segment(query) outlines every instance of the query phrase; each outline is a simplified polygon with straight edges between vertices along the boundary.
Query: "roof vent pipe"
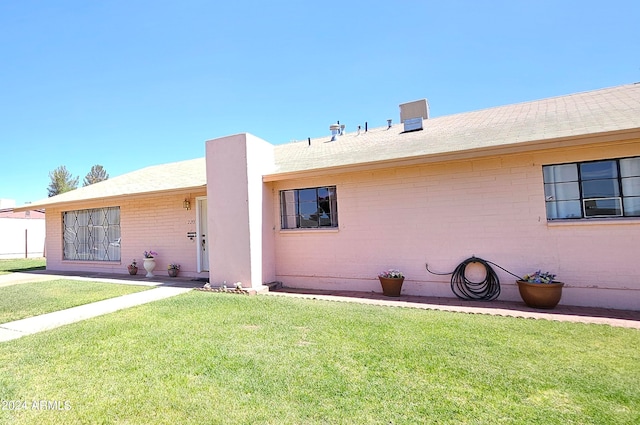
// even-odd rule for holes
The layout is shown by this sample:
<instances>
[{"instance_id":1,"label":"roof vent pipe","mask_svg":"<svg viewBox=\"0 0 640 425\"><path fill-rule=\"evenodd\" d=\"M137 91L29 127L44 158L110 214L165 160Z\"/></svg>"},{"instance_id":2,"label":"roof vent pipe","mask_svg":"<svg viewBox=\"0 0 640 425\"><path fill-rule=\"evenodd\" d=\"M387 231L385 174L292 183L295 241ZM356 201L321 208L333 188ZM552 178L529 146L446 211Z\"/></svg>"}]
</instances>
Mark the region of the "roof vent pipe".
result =
<instances>
[{"instance_id":1,"label":"roof vent pipe","mask_svg":"<svg viewBox=\"0 0 640 425\"><path fill-rule=\"evenodd\" d=\"M365 122L365 132L369 131L368 130L368 122Z\"/></svg>"},{"instance_id":2,"label":"roof vent pipe","mask_svg":"<svg viewBox=\"0 0 640 425\"><path fill-rule=\"evenodd\" d=\"M340 129L340 125L338 124L331 124L329 128L331 132L332 138L331 136L331 141L335 141L337 136L339 135Z\"/></svg>"},{"instance_id":3,"label":"roof vent pipe","mask_svg":"<svg viewBox=\"0 0 640 425\"><path fill-rule=\"evenodd\" d=\"M391 128L392 124L392 119L387 119L388 128Z\"/></svg>"}]
</instances>

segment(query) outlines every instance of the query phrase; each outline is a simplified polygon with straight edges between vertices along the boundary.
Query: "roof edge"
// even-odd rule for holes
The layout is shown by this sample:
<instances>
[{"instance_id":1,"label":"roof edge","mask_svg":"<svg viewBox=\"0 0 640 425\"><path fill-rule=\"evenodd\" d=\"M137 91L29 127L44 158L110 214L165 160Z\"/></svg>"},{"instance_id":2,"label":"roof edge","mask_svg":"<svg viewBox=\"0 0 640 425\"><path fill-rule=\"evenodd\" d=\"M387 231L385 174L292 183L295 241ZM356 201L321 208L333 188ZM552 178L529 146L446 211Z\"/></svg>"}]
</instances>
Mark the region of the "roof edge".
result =
<instances>
[{"instance_id":1,"label":"roof edge","mask_svg":"<svg viewBox=\"0 0 640 425\"><path fill-rule=\"evenodd\" d=\"M167 194L170 193L181 193L186 191L206 189L206 184L203 185L186 187L171 189L146 192L139 192L109 196L105 197L85 198L78 200L46 203L48 202L35 202L14 208L14 211L18 212L34 210L43 210L49 207L53 206L57 207L61 206L70 205L91 201L105 200L106 201L119 198L126 198L138 196L151 196L163 193Z\"/></svg>"},{"instance_id":2,"label":"roof edge","mask_svg":"<svg viewBox=\"0 0 640 425\"><path fill-rule=\"evenodd\" d=\"M430 154L351 164L269 174L263 176L263 182L271 182L306 177L316 177L327 173L334 174L384 168L395 166L407 166L428 163L444 162L477 158L506 154L516 154L549 149L587 145L616 141L640 139L640 128L590 134L513 143L498 146L482 147L457 151L442 152Z\"/></svg>"}]
</instances>

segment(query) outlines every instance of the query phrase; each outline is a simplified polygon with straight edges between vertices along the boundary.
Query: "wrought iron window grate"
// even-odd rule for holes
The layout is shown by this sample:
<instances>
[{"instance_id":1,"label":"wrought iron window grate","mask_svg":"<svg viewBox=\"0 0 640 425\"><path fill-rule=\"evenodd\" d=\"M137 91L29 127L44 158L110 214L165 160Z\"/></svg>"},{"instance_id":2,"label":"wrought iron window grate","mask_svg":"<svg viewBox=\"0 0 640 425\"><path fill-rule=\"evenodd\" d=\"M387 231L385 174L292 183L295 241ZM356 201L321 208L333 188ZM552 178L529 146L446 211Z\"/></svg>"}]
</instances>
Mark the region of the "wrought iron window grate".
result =
<instances>
[{"instance_id":1,"label":"wrought iron window grate","mask_svg":"<svg viewBox=\"0 0 640 425\"><path fill-rule=\"evenodd\" d=\"M63 213L64 240L64 260L93 261L119 261L121 257L120 244L121 240L120 229L120 207L108 207L104 208L69 211Z\"/></svg>"}]
</instances>

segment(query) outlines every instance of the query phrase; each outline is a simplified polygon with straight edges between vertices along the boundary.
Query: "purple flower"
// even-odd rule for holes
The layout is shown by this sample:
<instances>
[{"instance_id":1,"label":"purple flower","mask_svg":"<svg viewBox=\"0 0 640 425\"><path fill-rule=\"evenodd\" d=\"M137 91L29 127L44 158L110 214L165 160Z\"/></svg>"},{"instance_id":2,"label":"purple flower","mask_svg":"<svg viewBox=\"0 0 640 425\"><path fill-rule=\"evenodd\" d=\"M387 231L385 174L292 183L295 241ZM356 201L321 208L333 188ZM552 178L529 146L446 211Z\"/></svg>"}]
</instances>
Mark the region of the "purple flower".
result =
<instances>
[{"instance_id":1,"label":"purple flower","mask_svg":"<svg viewBox=\"0 0 640 425\"><path fill-rule=\"evenodd\" d=\"M153 258L158 255L158 253L152 250L148 250L150 251L144 251L144 258Z\"/></svg>"}]
</instances>

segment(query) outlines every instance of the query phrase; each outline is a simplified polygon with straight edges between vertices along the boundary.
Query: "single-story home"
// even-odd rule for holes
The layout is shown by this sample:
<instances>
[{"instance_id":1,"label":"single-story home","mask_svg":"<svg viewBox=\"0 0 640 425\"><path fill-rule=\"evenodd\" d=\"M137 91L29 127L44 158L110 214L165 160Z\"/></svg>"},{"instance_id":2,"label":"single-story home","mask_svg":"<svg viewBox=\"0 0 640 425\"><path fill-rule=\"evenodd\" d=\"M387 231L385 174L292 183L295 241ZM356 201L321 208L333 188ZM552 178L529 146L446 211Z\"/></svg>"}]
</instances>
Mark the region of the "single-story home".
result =
<instances>
[{"instance_id":1,"label":"single-story home","mask_svg":"<svg viewBox=\"0 0 640 425\"><path fill-rule=\"evenodd\" d=\"M182 276L208 277L213 284L240 282L246 288L277 280L290 287L380 291L377 274L384 269L398 268L406 275L402 293L453 298L448 276L434 275L425 270L451 271L467 257L476 256L495 263L518 276L540 269L556 273L565 286L561 304L640 309L640 272L637 265L640 252L640 84L635 84L433 118L425 99L400 105L400 123L371 128L366 124L348 133L340 123L331 125L326 137L275 145L247 133L206 141L206 158L149 167L34 203L29 208L46 208L47 269L125 273L127 264L147 250L156 251L161 268L171 262L180 263ZM499 299L519 300L514 276L497 268L502 290Z\"/></svg>"}]
</instances>

